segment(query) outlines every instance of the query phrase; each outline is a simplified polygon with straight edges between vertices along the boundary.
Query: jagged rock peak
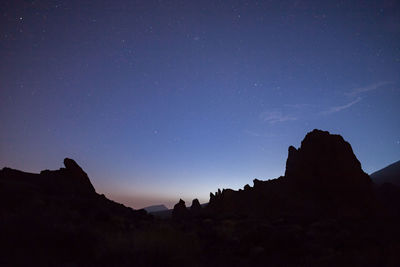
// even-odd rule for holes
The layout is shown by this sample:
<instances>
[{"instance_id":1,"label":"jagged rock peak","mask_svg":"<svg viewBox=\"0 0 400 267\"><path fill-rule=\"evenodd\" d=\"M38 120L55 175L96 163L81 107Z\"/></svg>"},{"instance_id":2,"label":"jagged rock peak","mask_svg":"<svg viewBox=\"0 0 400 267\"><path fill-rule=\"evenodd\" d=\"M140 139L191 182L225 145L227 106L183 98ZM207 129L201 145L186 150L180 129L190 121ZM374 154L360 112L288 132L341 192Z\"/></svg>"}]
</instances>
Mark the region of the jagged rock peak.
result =
<instances>
[{"instance_id":1,"label":"jagged rock peak","mask_svg":"<svg viewBox=\"0 0 400 267\"><path fill-rule=\"evenodd\" d=\"M201 209L201 206L199 200L196 198L192 200L192 206L191 204L192 209L194 207L200 207Z\"/></svg>"},{"instance_id":2,"label":"jagged rock peak","mask_svg":"<svg viewBox=\"0 0 400 267\"><path fill-rule=\"evenodd\" d=\"M65 158L63 162L65 166L66 169L77 173L81 173L87 175L83 170L74 160L69 158Z\"/></svg>"},{"instance_id":3,"label":"jagged rock peak","mask_svg":"<svg viewBox=\"0 0 400 267\"><path fill-rule=\"evenodd\" d=\"M201 211L202 208L198 199L196 198L197 199L193 199L192 204L190 208L191 213L194 215L198 215Z\"/></svg>"},{"instance_id":4,"label":"jagged rock peak","mask_svg":"<svg viewBox=\"0 0 400 267\"><path fill-rule=\"evenodd\" d=\"M288 150L288 158L286 164L285 176L295 178L305 178L309 179L316 178L322 178L335 177L338 179L345 179L346 177L365 176L365 173L362 171L360 163L354 154L350 144L344 140L342 136L328 133L328 131L323 131L315 129L313 131L308 133L303 140L299 149L290 146Z\"/></svg>"},{"instance_id":5,"label":"jagged rock peak","mask_svg":"<svg viewBox=\"0 0 400 267\"><path fill-rule=\"evenodd\" d=\"M95 189L91 183L89 178L87 174L74 160L69 158L65 158L63 162L65 166L64 172L61 168L61 173L65 173L61 175L73 176L70 178L73 178L75 185L74 184L75 190L76 190L80 192L91 193L95 193Z\"/></svg>"},{"instance_id":6,"label":"jagged rock peak","mask_svg":"<svg viewBox=\"0 0 400 267\"><path fill-rule=\"evenodd\" d=\"M176 206L185 207L186 209L185 201L181 199L179 201L174 207Z\"/></svg>"}]
</instances>

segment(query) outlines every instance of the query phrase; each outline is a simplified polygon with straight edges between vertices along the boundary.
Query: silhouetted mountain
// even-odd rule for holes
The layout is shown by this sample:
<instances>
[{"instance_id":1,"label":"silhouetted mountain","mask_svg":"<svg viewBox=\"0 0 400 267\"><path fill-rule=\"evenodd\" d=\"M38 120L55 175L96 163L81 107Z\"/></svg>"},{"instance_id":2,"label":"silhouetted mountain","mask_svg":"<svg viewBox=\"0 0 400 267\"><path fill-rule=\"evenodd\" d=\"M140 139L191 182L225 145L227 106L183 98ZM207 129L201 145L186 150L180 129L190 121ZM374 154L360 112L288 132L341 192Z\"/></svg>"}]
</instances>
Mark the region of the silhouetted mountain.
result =
<instances>
[{"instance_id":1,"label":"silhouetted mountain","mask_svg":"<svg viewBox=\"0 0 400 267\"><path fill-rule=\"evenodd\" d=\"M245 185L243 190L220 189L215 193L210 193L210 203L201 205L196 198L189 209L181 199L172 210L164 210L147 215L145 210L134 210L112 201L96 193L86 173L71 159L64 160L65 168L33 174L5 168L0 173L0 266L218 266L400 266L399 250L400 246L400 187L387 183L376 186L362 169L349 144L341 136L318 130L314 130L306 135L299 148L289 147L285 175L276 179L264 181L253 179L253 186Z\"/></svg>"},{"instance_id":2,"label":"silhouetted mountain","mask_svg":"<svg viewBox=\"0 0 400 267\"><path fill-rule=\"evenodd\" d=\"M23 172L4 167L0 172L0 243L2 254L7 256L0 259L0 265L6 265L10 266L32 262L32 265L62 265L72 260L81 265L93 264L94 254L98 249L107 248L102 243L115 233L138 227L144 222L151 220L144 210L137 211L108 199L103 195L97 194L86 173L72 159L64 159L65 168L53 171L46 170L36 174Z\"/></svg>"},{"instance_id":3,"label":"silhouetted mountain","mask_svg":"<svg viewBox=\"0 0 400 267\"><path fill-rule=\"evenodd\" d=\"M210 202L203 214L205 218L213 218L202 221L206 230L202 232L209 245L221 242L218 248L219 257L211 251L209 257L216 257L222 262L233 265L312 266L331 266L352 265L365 266L400 265L400 260L397 252L389 252L400 245L400 233L397 228L400 218L400 189L390 183L376 188L367 174L361 169L361 165L355 156L350 145L341 136L318 130L314 130L306 135L299 149L289 147L285 175L273 180L261 181L255 178L253 187L245 185L243 190L219 189L215 194L210 192ZM232 260L228 261L232 255L243 255ZM242 261L245 256L248 260ZM355 255L363 255L362 258Z\"/></svg>"},{"instance_id":4,"label":"silhouetted mountain","mask_svg":"<svg viewBox=\"0 0 400 267\"><path fill-rule=\"evenodd\" d=\"M165 210L153 212L150 214L157 218L168 219L172 217L172 215L173 209L167 209L169 210Z\"/></svg>"},{"instance_id":5,"label":"silhouetted mountain","mask_svg":"<svg viewBox=\"0 0 400 267\"><path fill-rule=\"evenodd\" d=\"M40 174L27 173L7 168L3 168L0 173L0 179L3 185L10 190L16 190L24 193L29 192L36 192L45 195L58 195L56 196L64 195L85 196L89 197L97 194L87 175L73 160L66 158L64 161L65 168L60 168L59 170L53 171L45 170L40 172Z\"/></svg>"},{"instance_id":6,"label":"silhouetted mountain","mask_svg":"<svg viewBox=\"0 0 400 267\"><path fill-rule=\"evenodd\" d=\"M395 185L400 186L400 160L396 162L391 164L386 167L371 174L370 176L373 181L378 184L391 183Z\"/></svg>"},{"instance_id":7,"label":"silhouetted mountain","mask_svg":"<svg viewBox=\"0 0 400 267\"><path fill-rule=\"evenodd\" d=\"M164 205L151 205L153 206L149 206L142 209L146 210L149 213L153 213L162 211L166 211L169 209Z\"/></svg>"},{"instance_id":8,"label":"silhouetted mountain","mask_svg":"<svg viewBox=\"0 0 400 267\"><path fill-rule=\"evenodd\" d=\"M232 215L245 215L275 217L287 216L302 217L363 216L374 211L373 190L371 181L368 175L361 170L361 165L355 156L350 145L340 135L332 135L328 132L318 130L314 130L306 135L299 150L290 145L287 158L285 175L277 179L262 181L255 179L253 188L246 184L243 190L236 191L228 189L218 190L215 195L211 193L210 197L209 212L214 213Z\"/></svg>"},{"instance_id":9,"label":"silhouetted mountain","mask_svg":"<svg viewBox=\"0 0 400 267\"><path fill-rule=\"evenodd\" d=\"M375 172L370 175L371 178L375 184L375 190L382 212L390 216L390 215L395 217L400 216L400 161L398 161L380 170Z\"/></svg>"}]
</instances>

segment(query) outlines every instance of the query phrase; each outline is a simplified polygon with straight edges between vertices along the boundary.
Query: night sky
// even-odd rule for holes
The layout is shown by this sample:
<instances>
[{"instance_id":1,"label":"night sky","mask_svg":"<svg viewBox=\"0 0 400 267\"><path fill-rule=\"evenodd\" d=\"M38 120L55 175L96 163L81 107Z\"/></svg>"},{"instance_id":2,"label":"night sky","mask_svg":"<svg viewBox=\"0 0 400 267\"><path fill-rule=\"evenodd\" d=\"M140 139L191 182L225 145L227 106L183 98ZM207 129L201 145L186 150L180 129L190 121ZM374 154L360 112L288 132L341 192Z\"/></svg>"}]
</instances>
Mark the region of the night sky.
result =
<instances>
[{"instance_id":1,"label":"night sky","mask_svg":"<svg viewBox=\"0 0 400 267\"><path fill-rule=\"evenodd\" d=\"M31 172L60 168L65 157L74 158L88 174L97 192L135 208L162 203L171 206L181 198L189 202L196 197L202 202L208 201L209 192L222 188L241 188L255 178L264 179L275 178L283 174L289 145L299 146L306 133L317 128L340 134L350 143L364 170L370 173L400 159L400 5L397 1L132 1L2 1L0 5L0 169L5 166Z\"/></svg>"}]
</instances>

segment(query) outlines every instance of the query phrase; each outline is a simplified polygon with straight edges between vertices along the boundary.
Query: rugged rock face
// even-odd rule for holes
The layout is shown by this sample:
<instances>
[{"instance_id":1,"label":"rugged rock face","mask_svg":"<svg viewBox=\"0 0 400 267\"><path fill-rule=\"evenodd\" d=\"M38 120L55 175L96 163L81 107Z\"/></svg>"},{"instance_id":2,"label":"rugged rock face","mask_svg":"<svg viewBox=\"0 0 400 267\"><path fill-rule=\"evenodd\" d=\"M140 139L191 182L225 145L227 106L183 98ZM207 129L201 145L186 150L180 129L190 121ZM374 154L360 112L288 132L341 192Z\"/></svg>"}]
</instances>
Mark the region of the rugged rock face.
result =
<instances>
[{"instance_id":1,"label":"rugged rock face","mask_svg":"<svg viewBox=\"0 0 400 267\"><path fill-rule=\"evenodd\" d=\"M360 163L354 154L349 143L344 140L340 135L331 135L328 131L314 130L308 133L302 142L299 149L289 146L288 157L286 165L285 177L299 181L300 183L326 185L344 187L357 187L371 183L370 178L362 171Z\"/></svg>"},{"instance_id":2,"label":"rugged rock face","mask_svg":"<svg viewBox=\"0 0 400 267\"><path fill-rule=\"evenodd\" d=\"M307 200L316 202L320 202L320 208L337 214L349 216L365 212L372 209L373 199L372 183L369 177L362 169L360 163L354 154L349 143L344 140L340 135L333 135L326 131L314 130L308 133L302 142L300 148L289 147L288 157L286 167L285 178L297 188L302 193L302 197Z\"/></svg>"},{"instance_id":3,"label":"rugged rock face","mask_svg":"<svg viewBox=\"0 0 400 267\"><path fill-rule=\"evenodd\" d=\"M8 168L3 168L0 172L0 203L5 209L12 210L22 211L30 209L39 213L53 213L56 205L59 205L59 209L55 212L60 212L64 209L74 209L79 212L85 210L84 214L91 205L91 210L94 214L100 210L107 210L107 214L115 212L125 214L130 214L134 212L132 209L107 199L104 195L97 194L88 176L74 160L67 158L63 160L65 167L58 170L45 170L40 172L40 174L28 173ZM135 211L135 215L140 213Z\"/></svg>"},{"instance_id":4,"label":"rugged rock face","mask_svg":"<svg viewBox=\"0 0 400 267\"><path fill-rule=\"evenodd\" d=\"M8 168L3 168L0 172L0 183L4 184L5 188L8 190L15 190L15 194L24 194L28 192L44 195L54 195L58 197L65 195L74 196L93 196L97 194L88 176L74 160L66 158L64 161L65 168L61 168L58 170L44 170L39 173L41 174L28 173Z\"/></svg>"},{"instance_id":5,"label":"rugged rock face","mask_svg":"<svg viewBox=\"0 0 400 267\"><path fill-rule=\"evenodd\" d=\"M90 195L95 193L95 190L89 179L88 175L83 170L74 160L65 157L64 162L65 168L53 171L45 170L40 173L40 175L44 181L45 180L47 185L52 187L50 190L57 193L78 194Z\"/></svg>"},{"instance_id":6,"label":"rugged rock face","mask_svg":"<svg viewBox=\"0 0 400 267\"><path fill-rule=\"evenodd\" d=\"M253 188L246 184L244 190L234 191L230 190L228 195L226 189L210 198L210 208L214 207L220 213L224 211L241 213L262 216L280 216L284 214L290 216L340 216L360 216L373 210L374 199L370 177L361 169L361 164L355 156L349 143L344 140L340 135L333 135L328 132L319 130L314 130L306 135L299 149L289 146L285 176L274 180L262 181L255 179Z\"/></svg>"},{"instance_id":7,"label":"rugged rock face","mask_svg":"<svg viewBox=\"0 0 400 267\"><path fill-rule=\"evenodd\" d=\"M70 173L70 175L76 178L77 182L77 187L81 189L83 193L84 192L89 193L94 193L95 191L94 187L93 187L87 174L83 170L74 160L67 158L64 159L64 164L66 168L66 171Z\"/></svg>"}]
</instances>

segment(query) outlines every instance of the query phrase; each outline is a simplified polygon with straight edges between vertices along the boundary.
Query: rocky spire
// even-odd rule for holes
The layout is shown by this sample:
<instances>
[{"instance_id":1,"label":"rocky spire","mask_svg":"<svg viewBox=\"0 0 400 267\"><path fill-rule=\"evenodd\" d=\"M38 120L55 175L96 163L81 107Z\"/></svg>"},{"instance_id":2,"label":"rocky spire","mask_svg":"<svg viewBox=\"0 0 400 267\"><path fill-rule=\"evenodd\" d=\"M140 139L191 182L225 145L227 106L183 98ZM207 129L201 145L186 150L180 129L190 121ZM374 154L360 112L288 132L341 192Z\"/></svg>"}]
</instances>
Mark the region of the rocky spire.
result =
<instances>
[{"instance_id":1,"label":"rocky spire","mask_svg":"<svg viewBox=\"0 0 400 267\"><path fill-rule=\"evenodd\" d=\"M172 218L175 220L180 220L187 219L190 215L189 211L186 206L184 201L181 198L178 203L174 205L174 207L172 213Z\"/></svg>"},{"instance_id":2,"label":"rocky spire","mask_svg":"<svg viewBox=\"0 0 400 267\"><path fill-rule=\"evenodd\" d=\"M192 204L190 208L190 210L193 216L198 216L200 213L202 208L198 199L196 198L197 199L193 199Z\"/></svg>"}]
</instances>

